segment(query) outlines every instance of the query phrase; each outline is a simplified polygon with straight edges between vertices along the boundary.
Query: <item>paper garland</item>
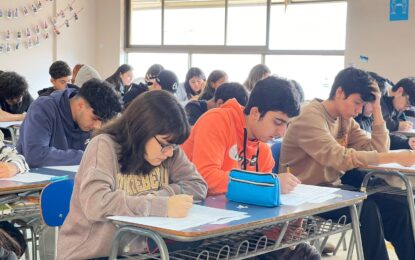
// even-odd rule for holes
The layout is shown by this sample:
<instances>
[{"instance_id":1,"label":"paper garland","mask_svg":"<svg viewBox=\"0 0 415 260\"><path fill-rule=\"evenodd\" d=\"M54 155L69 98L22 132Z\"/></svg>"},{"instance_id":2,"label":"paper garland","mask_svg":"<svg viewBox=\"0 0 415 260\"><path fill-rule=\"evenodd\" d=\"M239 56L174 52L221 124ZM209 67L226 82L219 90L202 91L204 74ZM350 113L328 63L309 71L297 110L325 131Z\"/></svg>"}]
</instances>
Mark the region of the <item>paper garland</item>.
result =
<instances>
[{"instance_id":1,"label":"paper garland","mask_svg":"<svg viewBox=\"0 0 415 260\"><path fill-rule=\"evenodd\" d=\"M68 4L66 8L61 10L54 16L49 16L49 18L44 18L42 22L32 26L15 30L7 29L2 33L0 35L0 54L19 50L23 47L30 48L40 45L41 40L46 40L50 37L50 33L54 33L57 36L61 34L60 28L64 27L70 27L70 20L75 22L79 19L79 15L83 8L75 10L74 6L75 0ZM37 15L47 3L55 1L53 0L45 0L41 1L35 1L29 6L25 6L18 8L19 7L4 9L0 7L0 21L2 20L6 22L10 19L21 19L30 14Z\"/></svg>"}]
</instances>

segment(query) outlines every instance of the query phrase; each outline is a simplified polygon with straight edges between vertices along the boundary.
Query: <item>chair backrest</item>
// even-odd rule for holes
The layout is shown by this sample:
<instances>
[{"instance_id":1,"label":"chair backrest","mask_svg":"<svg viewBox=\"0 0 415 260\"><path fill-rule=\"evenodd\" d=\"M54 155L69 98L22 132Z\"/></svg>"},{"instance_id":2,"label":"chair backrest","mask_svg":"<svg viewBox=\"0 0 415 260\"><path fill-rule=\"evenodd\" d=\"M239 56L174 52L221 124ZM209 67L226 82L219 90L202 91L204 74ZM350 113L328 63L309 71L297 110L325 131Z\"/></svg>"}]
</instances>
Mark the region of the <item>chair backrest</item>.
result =
<instances>
[{"instance_id":1,"label":"chair backrest","mask_svg":"<svg viewBox=\"0 0 415 260\"><path fill-rule=\"evenodd\" d=\"M278 139L273 143L271 147L273 159L274 159L275 163L274 167L272 171L274 173L278 173L279 164L279 160L282 143L282 139Z\"/></svg>"},{"instance_id":2,"label":"chair backrest","mask_svg":"<svg viewBox=\"0 0 415 260\"><path fill-rule=\"evenodd\" d=\"M53 182L47 185L42 191L40 199L41 213L43 219L46 225L53 227L60 226L62 225L69 211L71 197L73 189L74 183L73 179L64 180Z\"/></svg>"}]
</instances>

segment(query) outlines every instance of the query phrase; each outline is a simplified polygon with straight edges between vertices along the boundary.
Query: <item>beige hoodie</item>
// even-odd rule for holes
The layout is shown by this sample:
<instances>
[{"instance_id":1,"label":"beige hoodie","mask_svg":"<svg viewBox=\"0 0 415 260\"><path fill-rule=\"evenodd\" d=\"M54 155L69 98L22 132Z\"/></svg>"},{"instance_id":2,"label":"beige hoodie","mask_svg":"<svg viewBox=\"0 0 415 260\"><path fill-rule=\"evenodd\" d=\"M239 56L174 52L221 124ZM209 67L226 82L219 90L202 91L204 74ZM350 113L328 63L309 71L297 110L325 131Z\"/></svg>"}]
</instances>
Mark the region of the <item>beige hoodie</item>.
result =
<instances>
[{"instance_id":1,"label":"beige hoodie","mask_svg":"<svg viewBox=\"0 0 415 260\"><path fill-rule=\"evenodd\" d=\"M380 125L373 125L372 129L371 138L365 133L353 119L348 120L332 119L319 101L315 100L305 107L299 116L295 118L288 128L282 144L280 160L280 172L286 172L286 166L290 166L293 174L297 176L304 184L323 185L339 184L341 175L348 170L370 164L378 164L378 152L387 152L389 145L389 133L384 123Z\"/></svg>"},{"instance_id":2,"label":"beige hoodie","mask_svg":"<svg viewBox=\"0 0 415 260\"><path fill-rule=\"evenodd\" d=\"M58 259L82 259L109 256L113 236L117 228L105 217L116 215L135 216L167 216L167 206L168 196L179 194L186 194L193 195L194 200L200 200L205 198L207 193L207 186L193 165L188 160L181 149L175 152L174 156L165 162L165 167L158 167L148 175L121 175L117 157L117 152L120 148L109 135L102 134L92 139L85 152L79 169L76 175L69 213L59 233L58 240ZM120 246L120 252L135 252L142 251L145 246L142 238L129 236L122 239Z\"/></svg>"}]
</instances>

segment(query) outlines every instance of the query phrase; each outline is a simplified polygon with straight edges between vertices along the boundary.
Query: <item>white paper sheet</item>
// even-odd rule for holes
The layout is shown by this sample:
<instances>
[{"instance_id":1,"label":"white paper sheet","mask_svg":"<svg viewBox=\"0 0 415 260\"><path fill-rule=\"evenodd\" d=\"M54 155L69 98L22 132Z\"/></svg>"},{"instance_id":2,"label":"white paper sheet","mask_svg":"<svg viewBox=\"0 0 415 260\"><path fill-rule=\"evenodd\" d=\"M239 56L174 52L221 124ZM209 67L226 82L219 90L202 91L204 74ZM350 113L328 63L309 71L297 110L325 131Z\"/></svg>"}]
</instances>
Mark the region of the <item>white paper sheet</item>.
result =
<instances>
[{"instance_id":1,"label":"white paper sheet","mask_svg":"<svg viewBox=\"0 0 415 260\"><path fill-rule=\"evenodd\" d=\"M49 181L51 178L56 177L58 177L53 175L48 175L35 173L27 172L28 173L20 174L19 174L11 178L4 178L0 179L0 181L3 180L15 181L19 182L28 183L45 181Z\"/></svg>"},{"instance_id":2,"label":"white paper sheet","mask_svg":"<svg viewBox=\"0 0 415 260\"><path fill-rule=\"evenodd\" d=\"M286 205L293 206L297 206L304 203L319 203L327 200L334 197L330 197L327 195L334 193L339 190L339 188L325 187L310 185L299 184L293 191L287 194L281 194L281 204ZM318 200L320 202L314 202Z\"/></svg>"},{"instance_id":3,"label":"white paper sheet","mask_svg":"<svg viewBox=\"0 0 415 260\"><path fill-rule=\"evenodd\" d=\"M7 128L11 126L16 125L20 126L22 123L22 121L8 121L6 122L0 122L0 128Z\"/></svg>"},{"instance_id":4,"label":"white paper sheet","mask_svg":"<svg viewBox=\"0 0 415 260\"><path fill-rule=\"evenodd\" d=\"M376 166L379 167L390 169L396 169L397 171L402 170L404 170L415 171L415 166L406 167L401 165L397 163L389 163L385 164L380 164Z\"/></svg>"},{"instance_id":5,"label":"white paper sheet","mask_svg":"<svg viewBox=\"0 0 415 260\"><path fill-rule=\"evenodd\" d=\"M77 172L79 168L79 165L72 165L70 166L56 166L44 167L46 168L58 170L73 172Z\"/></svg>"},{"instance_id":6,"label":"white paper sheet","mask_svg":"<svg viewBox=\"0 0 415 260\"><path fill-rule=\"evenodd\" d=\"M117 216L108 217L109 219L114 220L125 222L150 226L155 227L164 228L168 227L169 230L174 230L178 231L206 224L213 224L216 222L222 224L227 223L231 221L248 217L250 216L243 212L212 208L198 205L193 205L187 217L183 218L155 217L139 217Z\"/></svg>"}]
</instances>

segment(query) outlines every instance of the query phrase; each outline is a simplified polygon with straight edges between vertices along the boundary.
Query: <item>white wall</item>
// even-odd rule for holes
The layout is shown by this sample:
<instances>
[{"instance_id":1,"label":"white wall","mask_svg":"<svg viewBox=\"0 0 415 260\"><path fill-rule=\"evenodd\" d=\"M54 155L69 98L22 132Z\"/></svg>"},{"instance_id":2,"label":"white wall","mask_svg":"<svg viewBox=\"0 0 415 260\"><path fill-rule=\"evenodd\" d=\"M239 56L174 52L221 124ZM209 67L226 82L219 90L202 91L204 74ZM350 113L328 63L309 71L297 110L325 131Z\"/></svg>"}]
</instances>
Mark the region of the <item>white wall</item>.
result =
<instances>
[{"instance_id":1,"label":"white wall","mask_svg":"<svg viewBox=\"0 0 415 260\"><path fill-rule=\"evenodd\" d=\"M35 99L37 90L50 86L48 70L51 63L58 59L64 60L72 67L78 63L84 63L96 66L97 61L96 56L96 0L76 0L73 6L75 10L84 9L80 12L78 21L71 20L69 29L64 26L60 28L61 33L58 37L51 31L49 31L49 39L45 40L42 36L40 40L40 45L28 50L23 42L26 37L22 37L20 50L7 53L0 53L0 70L6 70L15 71L25 77L29 84L30 91ZM56 0L52 2L44 2L43 9L36 14L31 13L27 16L23 16L21 12L18 19L12 19L2 18L0 21L0 43L6 43L5 36L5 32L8 28L14 32L18 29L36 25L49 18L55 13L67 7L68 3L72 3L74 0ZM27 6L35 2L30 0L0 0L0 9L5 10L9 8ZM16 42L15 35L12 35L11 43Z\"/></svg>"},{"instance_id":2,"label":"white wall","mask_svg":"<svg viewBox=\"0 0 415 260\"><path fill-rule=\"evenodd\" d=\"M409 21L389 21L389 0L348 0L347 34L345 58L345 65L354 64L358 67L376 72L389 78L395 82L404 77L411 76L415 76L415 53L414 49L415 43L415 5L412 0L409 5ZM358 58L361 54L369 58L368 62L363 62Z\"/></svg>"}]
</instances>

